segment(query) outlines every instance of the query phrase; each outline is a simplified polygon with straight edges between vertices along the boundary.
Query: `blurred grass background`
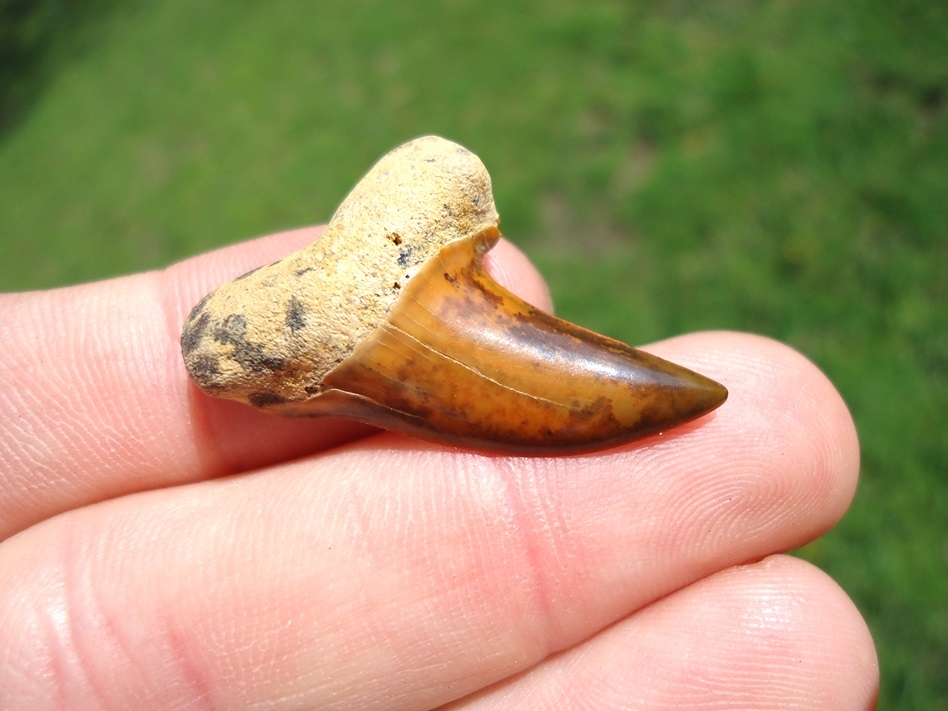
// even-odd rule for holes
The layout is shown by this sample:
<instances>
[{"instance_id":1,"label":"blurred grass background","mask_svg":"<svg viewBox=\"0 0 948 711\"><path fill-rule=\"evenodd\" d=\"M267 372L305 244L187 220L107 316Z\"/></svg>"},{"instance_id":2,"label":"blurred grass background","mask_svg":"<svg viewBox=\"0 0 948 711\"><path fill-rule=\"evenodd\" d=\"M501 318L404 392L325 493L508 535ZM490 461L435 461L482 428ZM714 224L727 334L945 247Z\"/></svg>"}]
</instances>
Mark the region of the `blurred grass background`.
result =
<instances>
[{"instance_id":1,"label":"blurred grass background","mask_svg":"<svg viewBox=\"0 0 948 711\"><path fill-rule=\"evenodd\" d=\"M851 512L833 532L799 552L839 580L871 624L882 664L881 708L948 709L948 435L944 434L948 375L948 4L913 0L713 2L588 0L414 2L175 0L118 3L113 0L0 0L0 290L44 288L155 268L203 250L286 228L325 221L351 185L384 152L416 134L440 133L478 152L493 175L504 230L548 275L560 315L628 342L639 343L694 329L741 329L789 342L817 362L840 388L857 421L863 447L863 479Z\"/></svg>"}]
</instances>

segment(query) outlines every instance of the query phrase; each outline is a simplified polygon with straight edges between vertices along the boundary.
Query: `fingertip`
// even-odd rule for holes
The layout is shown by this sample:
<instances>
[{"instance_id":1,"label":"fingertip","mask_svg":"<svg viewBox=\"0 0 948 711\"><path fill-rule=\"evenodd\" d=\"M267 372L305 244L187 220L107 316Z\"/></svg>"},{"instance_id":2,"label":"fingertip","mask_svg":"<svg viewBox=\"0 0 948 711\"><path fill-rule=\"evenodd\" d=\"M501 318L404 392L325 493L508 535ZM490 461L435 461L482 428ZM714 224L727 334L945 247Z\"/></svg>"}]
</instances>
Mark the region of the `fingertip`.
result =
<instances>
[{"instance_id":1,"label":"fingertip","mask_svg":"<svg viewBox=\"0 0 948 711\"><path fill-rule=\"evenodd\" d=\"M879 666L874 644L866 622L844 590L824 572L800 558L775 554L755 563L727 569L671 596L657 606L655 622L683 620L693 617L697 634L707 641L718 639L726 652L718 658L722 668L719 679L728 679L727 669L745 671L744 681L763 699L797 699L812 708L869 708L879 689ZM771 707L771 703L763 702L761 707Z\"/></svg>"},{"instance_id":2,"label":"fingertip","mask_svg":"<svg viewBox=\"0 0 948 711\"><path fill-rule=\"evenodd\" d=\"M723 333L718 336L734 354L734 360L725 376L724 385L731 383L739 389L744 401L769 415L772 426L795 436L791 441L797 452L805 456L801 461L824 508L835 513L832 523L838 521L849 507L856 490L860 465L860 448L854 420L841 394L826 374L806 355L787 344L759 335L736 333Z\"/></svg>"},{"instance_id":3,"label":"fingertip","mask_svg":"<svg viewBox=\"0 0 948 711\"><path fill-rule=\"evenodd\" d=\"M879 688L879 664L874 642L867 624L851 599L835 580L815 566L801 559L785 555L774 555L754 564L725 571L718 578L730 590L723 598L730 598L735 607L742 609L752 628L761 631L764 642L772 641L779 645L790 645L773 661L812 665L815 674L823 678L824 708L871 708ZM799 694L804 695L810 690L802 687Z\"/></svg>"},{"instance_id":4,"label":"fingertip","mask_svg":"<svg viewBox=\"0 0 948 711\"><path fill-rule=\"evenodd\" d=\"M851 414L837 389L816 364L794 348L764 336L733 332L706 332L685 335L647 346L646 350L689 367L723 384L729 391L728 400L698 427L715 468L718 481L734 479L759 488L770 509L758 511L759 515L782 517L798 523L784 528L786 550L806 543L833 527L847 511L856 490L859 470L859 443Z\"/></svg>"},{"instance_id":5,"label":"fingertip","mask_svg":"<svg viewBox=\"0 0 948 711\"><path fill-rule=\"evenodd\" d=\"M631 618L631 625L653 633L655 645L652 656L667 659L666 671L674 670L681 644L707 649L708 686L694 688L700 696L709 692L730 693L738 679L748 696L755 699L754 707L769 708L792 699L808 708L859 709L871 708L879 688L879 668L875 646L866 622L844 590L829 575L803 560L788 555L774 555L750 564L729 568L674 593L643 612L640 619Z\"/></svg>"}]
</instances>

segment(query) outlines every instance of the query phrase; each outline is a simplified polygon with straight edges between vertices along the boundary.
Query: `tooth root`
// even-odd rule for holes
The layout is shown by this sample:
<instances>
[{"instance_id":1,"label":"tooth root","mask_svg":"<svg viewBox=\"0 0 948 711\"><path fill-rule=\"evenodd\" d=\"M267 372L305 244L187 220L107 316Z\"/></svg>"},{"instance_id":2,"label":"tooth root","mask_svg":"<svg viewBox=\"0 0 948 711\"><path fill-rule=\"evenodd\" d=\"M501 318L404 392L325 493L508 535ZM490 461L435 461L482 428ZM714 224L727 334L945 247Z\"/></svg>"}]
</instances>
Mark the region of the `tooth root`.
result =
<instances>
[{"instance_id":1,"label":"tooth root","mask_svg":"<svg viewBox=\"0 0 948 711\"><path fill-rule=\"evenodd\" d=\"M572 452L608 446L670 428L700 416L719 406L728 395L724 387L699 374L538 311L494 282L482 265L482 255L500 236L493 227L471 238L450 243L409 282L384 323L343 362L324 377L325 392L298 407L297 413L343 415L429 439L520 452Z\"/></svg>"}]
</instances>

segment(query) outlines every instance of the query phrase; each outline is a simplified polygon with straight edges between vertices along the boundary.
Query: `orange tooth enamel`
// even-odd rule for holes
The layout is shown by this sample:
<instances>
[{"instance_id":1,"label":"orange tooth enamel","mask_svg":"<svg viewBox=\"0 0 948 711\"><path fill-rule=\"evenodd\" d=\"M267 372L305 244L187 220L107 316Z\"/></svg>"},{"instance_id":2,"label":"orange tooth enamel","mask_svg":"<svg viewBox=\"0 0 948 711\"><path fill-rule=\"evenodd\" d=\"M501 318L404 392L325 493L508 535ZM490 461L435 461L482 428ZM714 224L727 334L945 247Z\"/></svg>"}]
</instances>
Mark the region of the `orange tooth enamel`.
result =
<instances>
[{"instance_id":1,"label":"orange tooth enamel","mask_svg":"<svg viewBox=\"0 0 948 711\"><path fill-rule=\"evenodd\" d=\"M686 369L538 311L497 284L484 269L481 256L501 235L492 227L474 238L449 244L414 277L383 325L323 380L329 390L307 403L314 413L325 407L325 414L341 414L390 429L448 443L528 453L565 453L609 446L681 424L713 410L726 399L726 390L715 382Z\"/></svg>"}]
</instances>

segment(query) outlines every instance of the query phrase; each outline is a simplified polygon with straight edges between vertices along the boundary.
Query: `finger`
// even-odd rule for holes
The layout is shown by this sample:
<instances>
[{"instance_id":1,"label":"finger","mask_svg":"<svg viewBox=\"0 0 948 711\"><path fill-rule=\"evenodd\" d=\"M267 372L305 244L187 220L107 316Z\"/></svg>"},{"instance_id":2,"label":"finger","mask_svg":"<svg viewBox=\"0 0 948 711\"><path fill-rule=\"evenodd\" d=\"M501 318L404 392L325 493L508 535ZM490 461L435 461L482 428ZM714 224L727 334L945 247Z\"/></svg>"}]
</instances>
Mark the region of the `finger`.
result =
<instances>
[{"instance_id":1,"label":"finger","mask_svg":"<svg viewBox=\"0 0 948 711\"><path fill-rule=\"evenodd\" d=\"M193 304L221 283L303 247L317 237L321 228L308 228L259 239L189 259L166 270L65 289L0 297L4 348L0 356L0 516L0 540L40 520L75 507L137 491L179 484L246 470L338 445L371 431L359 424L331 419L293 420L263 415L244 406L207 397L191 386L180 355L180 327ZM500 280L529 300L545 307L549 298L540 276L515 248L503 241L492 253L490 265Z\"/></svg>"},{"instance_id":2,"label":"finger","mask_svg":"<svg viewBox=\"0 0 948 711\"><path fill-rule=\"evenodd\" d=\"M855 434L845 407L828 381L800 355L769 340L733 334L701 334L655 345L657 353L701 369L727 384L732 395L724 407L689 429L606 453L568 458L508 458L442 448L386 433L267 471L126 497L73 512L35 527L0 546L0 621L8 632L0 643L0 658L21 660L8 676L0 664L0 686L37 709L50 708L55 698L120 707L165 708L199 700L216 707L427 707L453 700L532 666L551 654L570 647L641 607L716 571L805 543L838 521L851 499L859 464ZM52 668L59 670L52 681L27 672Z\"/></svg>"},{"instance_id":3,"label":"finger","mask_svg":"<svg viewBox=\"0 0 948 711\"><path fill-rule=\"evenodd\" d=\"M822 572L797 559L777 556L756 564L729 569L681 590L617 624L583 644L552 657L527 672L449 706L458 710L586 708L593 709L764 709L797 708L854 711L874 708L879 685L879 670L873 642L863 619L844 592Z\"/></svg>"}]
</instances>

